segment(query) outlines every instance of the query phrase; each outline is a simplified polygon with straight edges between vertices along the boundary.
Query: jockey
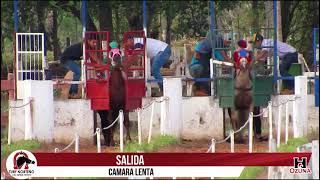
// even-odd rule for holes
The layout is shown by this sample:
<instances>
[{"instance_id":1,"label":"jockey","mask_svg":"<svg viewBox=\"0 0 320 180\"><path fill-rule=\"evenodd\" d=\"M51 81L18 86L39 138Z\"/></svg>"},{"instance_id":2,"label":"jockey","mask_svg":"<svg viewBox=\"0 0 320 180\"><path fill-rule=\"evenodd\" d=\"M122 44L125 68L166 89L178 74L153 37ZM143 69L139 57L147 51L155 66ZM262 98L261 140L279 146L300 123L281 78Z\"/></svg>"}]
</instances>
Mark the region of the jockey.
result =
<instances>
[{"instance_id":1,"label":"jockey","mask_svg":"<svg viewBox=\"0 0 320 180\"><path fill-rule=\"evenodd\" d=\"M239 40L237 44L239 45L238 49L234 52L233 57L235 64L236 69L238 69L240 66L240 59L242 58L246 58L248 63L251 63L252 61L252 53L246 49L247 47L247 42L244 40Z\"/></svg>"},{"instance_id":2,"label":"jockey","mask_svg":"<svg viewBox=\"0 0 320 180\"><path fill-rule=\"evenodd\" d=\"M122 57L121 52L119 48L118 43L114 41L112 41L109 45L111 48L109 55L109 58L113 60L115 56L117 56Z\"/></svg>"}]
</instances>

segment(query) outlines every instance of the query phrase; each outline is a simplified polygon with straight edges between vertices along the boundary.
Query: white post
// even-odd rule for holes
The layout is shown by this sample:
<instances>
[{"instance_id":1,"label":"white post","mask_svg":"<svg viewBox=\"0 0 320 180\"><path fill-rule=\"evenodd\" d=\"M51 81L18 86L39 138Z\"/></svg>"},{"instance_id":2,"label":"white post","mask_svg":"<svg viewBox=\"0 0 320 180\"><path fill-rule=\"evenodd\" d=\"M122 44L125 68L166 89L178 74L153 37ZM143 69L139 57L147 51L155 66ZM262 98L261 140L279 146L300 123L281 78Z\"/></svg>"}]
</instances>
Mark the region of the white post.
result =
<instances>
[{"instance_id":1,"label":"white post","mask_svg":"<svg viewBox=\"0 0 320 180\"><path fill-rule=\"evenodd\" d=\"M165 124L164 126L160 126L163 128L161 130L162 134L175 136L175 137L179 139L181 135L182 127L182 110L181 106L182 102L182 83L181 78L178 78L175 77L171 78L164 78L163 83L164 97L169 97L170 99L167 104L168 104L168 111L167 118L163 121L160 122Z\"/></svg>"},{"instance_id":2,"label":"white post","mask_svg":"<svg viewBox=\"0 0 320 180\"><path fill-rule=\"evenodd\" d=\"M124 117L123 110L121 110L119 111L120 117L119 121L120 120L119 124L120 122L120 152L123 152L123 145L124 147L123 138L123 127ZM141 132L140 134L140 144L141 142Z\"/></svg>"},{"instance_id":3,"label":"white post","mask_svg":"<svg viewBox=\"0 0 320 180\"><path fill-rule=\"evenodd\" d=\"M289 100L285 105L285 111L286 115L285 120L285 143L287 144L289 133L289 126L288 128L289 124Z\"/></svg>"},{"instance_id":4,"label":"white post","mask_svg":"<svg viewBox=\"0 0 320 180\"><path fill-rule=\"evenodd\" d=\"M193 82L191 81L186 81L187 95L188 96L192 96L192 88Z\"/></svg>"},{"instance_id":5,"label":"white post","mask_svg":"<svg viewBox=\"0 0 320 180\"><path fill-rule=\"evenodd\" d=\"M312 151L311 149L312 153L311 160L312 173L313 179L319 179L319 140L313 140L312 143Z\"/></svg>"},{"instance_id":6,"label":"white post","mask_svg":"<svg viewBox=\"0 0 320 180\"><path fill-rule=\"evenodd\" d=\"M167 118L167 113L169 113L165 110L167 110L166 106L167 108L167 103L164 96L162 96L161 99L161 115L160 122L161 120L160 125L160 131L161 135L164 135L164 129L165 129L167 125L166 126L167 120L166 120Z\"/></svg>"},{"instance_id":7,"label":"white post","mask_svg":"<svg viewBox=\"0 0 320 180\"><path fill-rule=\"evenodd\" d=\"M216 143L215 139L212 139L211 152L214 153L215 153L215 141Z\"/></svg>"},{"instance_id":8,"label":"white post","mask_svg":"<svg viewBox=\"0 0 320 180\"><path fill-rule=\"evenodd\" d=\"M252 153L253 139L253 114L254 113L250 112L249 117L249 136L248 134L249 138L249 153Z\"/></svg>"},{"instance_id":9,"label":"white post","mask_svg":"<svg viewBox=\"0 0 320 180\"><path fill-rule=\"evenodd\" d=\"M25 107L25 140L29 140L33 139L33 127L32 110L32 97L28 97L24 99L24 104L31 103L27 105Z\"/></svg>"},{"instance_id":10,"label":"white post","mask_svg":"<svg viewBox=\"0 0 320 180\"><path fill-rule=\"evenodd\" d=\"M234 153L234 131L232 130L230 130L230 139L231 143L230 141L231 147L231 153Z\"/></svg>"},{"instance_id":11,"label":"white post","mask_svg":"<svg viewBox=\"0 0 320 180\"><path fill-rule=\"evenodd\" d=\"M138 109L138 113L137 111L138 115L138 141L140 145L141 143L141 109Z\"/></svg>"},{"instance_id":12,"label":"white post","mask_svg":"<svg viewBox=\"0 0 320 180\"><path fill-rule=\"evenodd\" d=\"M12 144L11 143L11 135L12 121L12 110L13 109L9 108L8 119L8 145ZM10 104L9 102L9 106L10 108Z\"/></svg>"},{"instance_id":13,"label":"white post","mask_svg":"<svg viewBox=\"0 0 320 180\"><path fill-rule=\"evenodd\" d=\"M146 59L145 66L145 75L146 81L145 79L147 89L146 96L147 97L151 97L151 83L148 83L147 80L150 79L151 75L151 74L150 70L151 72L150 63L150 58L144 58ZM145 55L146 57L146 54Z\"/></svg>"},{"instance_id":14,"label":"white post","mask_svg":"<svg viewBox=\"0 0 320 180\"><path fill-rule=\"evenodd\" d=\"M100 141L101 137L100 128L96 128L96 134L97 138L96 136L97 140L97 152L100 153L101 153L101 139Z\"/></svg>"},{"instance_id":15,"label":"white post","mask_svg":"<svg viewBox=\"0 0 320 180\"><path fill-rule=\"evenodd\" d=\"M295 138L299 137L298 134L298 124L297 126L298 120L298 112L299 114L298 109L299 109L297 101L300 99L294 99L296 100L292 101L292 106L293 110L292 114L293 128L293 137ZM296 97L295 95L294 97Z\"/></svg>"},{"instance_id":16,"label":"white post","mask_svg":"<svg viewBox=\"0 0 320 180\"><path fill-rule=\"evenodd\" d=\"M278 108L278 112L277 127L277 147L280 147L281 139L280 140L281 136L281 116L282 118L281 114L282 116L281 111L282 105L280 104Z\"/></svg>"},{"instance_id":17,"label":"white post","mask_svg":"<svg viewBox=\"0 0 320 180\"><path fill-rule=\"evenodd\" d=\"M307 77L305 76L296 76L295 79L295 95L298 96L298 99L296 99L296 104L298 112L296 112L296 117L295 117L297 121L296 124L297 126L294 132L294 137L303 137L307 135L308 119L307 97Z\"/></svg>"},{"instance_id":18,"label":"white post","mask_svg":"<svg viewBox=\"0 0 320 180\"><path fill-rule=\"evenodd\" d=\"M271 152L271 148L272 144L271 144L272 142L271 141L273 137L272 122L272 101L269 101L268 106L268 112L269 128L269 152Z\"/></svg>"},{"instance_id":19,"label":"white post","mask_svg":"<svg viewBox=\"0 0 320 180\"><path fill-rule=\"evenodd\" d=\"M214 77L213 70L214 68L212 59L210 59L210 78L213 79ZM210 81L211 83L211 96L213 96L215 92L214 91L214 81Z\"/></svg>"},{"instance_id":20,"label":"white post","mask_svg":"<svg viewBox=\"0 0 320 180\"><path fill-rule=\"evenodd\" d=\"M150 120L149 132L148 139L148 143L150 143L152 134L153 120L154 110L155 102L153 102L152 105L151 115Z\"/></svg>"},{"instance_id":21,"label":"white post","mask_svg":"<svg viewBox=\"0 0 320 180\"><path fill-rule=\"evenodd\" d=\"M75 153L79 153L79 137L77 133L75 135Z\"/></svg>"}]
</instances>

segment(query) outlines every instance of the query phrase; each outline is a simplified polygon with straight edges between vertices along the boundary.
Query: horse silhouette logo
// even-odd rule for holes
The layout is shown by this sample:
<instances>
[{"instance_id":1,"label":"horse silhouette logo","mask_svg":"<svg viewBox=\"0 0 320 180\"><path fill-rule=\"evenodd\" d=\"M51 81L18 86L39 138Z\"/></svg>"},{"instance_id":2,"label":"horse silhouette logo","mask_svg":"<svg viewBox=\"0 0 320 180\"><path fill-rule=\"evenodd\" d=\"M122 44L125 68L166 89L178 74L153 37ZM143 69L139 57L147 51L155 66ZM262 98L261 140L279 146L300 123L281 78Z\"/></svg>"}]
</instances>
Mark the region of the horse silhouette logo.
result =
<instances>
[{"instance_id":1,"label":"horse silhouette logo","mask_svg":"<svg viewBox=\"0 0 320 180\"><path fill-rule=\"evenodd\" d=\"M31 152L24 150L18 150L13 152L8 156L6 164L7 170L12 177L20 179L24 179L32 177L32 176L35 172L35 170L37 166L37 162L36 158Z\"/></svg>"},{"instance_id":2,"label":"horse silhouette logo","mask_svg":"<svg viewBox=\"0 0 320 180\"><path fill-rule=\"evenodd\" d=\"M27 154L25 152L19 151L21 152L16 153L13 160L14 165L14 169L21 169L21 168L25 163L25 168L23 169L29 169L28 163L29 164L35 164L35 161L29 159Z\"/></svg>"}]
</instances>

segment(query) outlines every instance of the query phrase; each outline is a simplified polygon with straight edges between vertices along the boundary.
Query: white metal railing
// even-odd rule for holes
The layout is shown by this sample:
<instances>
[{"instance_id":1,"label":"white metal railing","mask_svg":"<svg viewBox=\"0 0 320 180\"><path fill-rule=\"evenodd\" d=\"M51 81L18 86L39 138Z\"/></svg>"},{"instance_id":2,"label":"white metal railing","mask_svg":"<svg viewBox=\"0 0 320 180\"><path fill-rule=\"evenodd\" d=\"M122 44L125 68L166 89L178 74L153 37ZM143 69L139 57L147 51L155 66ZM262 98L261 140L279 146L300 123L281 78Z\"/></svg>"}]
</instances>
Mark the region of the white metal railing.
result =
<instances>
[{"instance_id":1,"label":"white metal railing","mask_svg":"<svg viewBox=\"0 0 320 180\"><path fill-rule=\"evenodd\" d=\"M17 95L18 100L19 99L23 98L23 89L21 82L24 80L45 80L45 75L44 71L46 67L46 62L44 52L45 47L44 46L44 33L16 33L15 40L15 55L16 63L15 61L16 69Z\"/></svg>"}]
</instances>

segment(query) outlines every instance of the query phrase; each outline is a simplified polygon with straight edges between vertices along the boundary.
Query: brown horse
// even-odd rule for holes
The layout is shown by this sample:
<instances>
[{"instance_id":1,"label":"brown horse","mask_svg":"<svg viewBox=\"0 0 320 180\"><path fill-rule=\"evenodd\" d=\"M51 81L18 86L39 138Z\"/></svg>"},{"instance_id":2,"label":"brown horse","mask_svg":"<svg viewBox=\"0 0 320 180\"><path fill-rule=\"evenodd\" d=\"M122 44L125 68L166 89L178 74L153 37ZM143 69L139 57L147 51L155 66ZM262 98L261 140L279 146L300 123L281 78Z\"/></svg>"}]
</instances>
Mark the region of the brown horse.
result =
<instances>
[{"instance_id":1,"label":"brown horse","mask_svg":"<svg viewBox=\"0 0 320 180\"><path fill-rule=\"evenodd\" d=\"M252 86L252 79L251 72L252 64L248 62L246 58L242 58L240 61L241 64L239 69L236 69L236 73L235 77L234 86L235 91L234 98L234 103L235 107L231 109L229 107L228 111L231 121L234 132L235 131L242 127L248 119L249 117L249 113L252 112L253 108ZM235 134L235 142L239 143L243 143L244 142L243 137L243 130Z\"/></svg>"},{"instance_id":2,"label":"brown horse","mask_svg":"<svg viewBox=\"0 0 320 180\"><path fill-rule=\"evenodd\" d=\"M130 132L129 116L129 112L125 110L125 78L126 78L122 70L121 60L118 58L114 58L116 59L112 62L113 68L112 68L110 77L109 82L110 104L110 108L109 113L111 113L111 120L110 118L108 122L108 111L99 111L99 114L102 121L102 128L106 127L113 123L117 118L119 115L119 111L123 109L124 115L124 125L126 129L126 140L127 140L131 141ZM113 126L106 130L103 130L103 133L105 140L107 146L113 146L115 145L114 138L114 134L115 128L116 128L118 123L117 123L113 125Z\"/></svg>"},{"instance_id":3,"label":"brown horse","mask_svg":"<svg viewBox=\"0 0 320 180\"><path fill-rule=\"evenodd\" d=\"M125 110L126 97L125 88L125 81L126 77L125 74L122 69L121 61L119 58L115 57L115 61L114 66L111 72L109 88L110 96L110 107L112 111L112 120L114 121L118 116L120 110L124 110L124 125L126 129L126 140L132 141L131 140L130 133L129 112ZM113 136L114 129L115 128L111 129L111 145L115 144L114 143Z\"/></svg>"}]
</instances>

